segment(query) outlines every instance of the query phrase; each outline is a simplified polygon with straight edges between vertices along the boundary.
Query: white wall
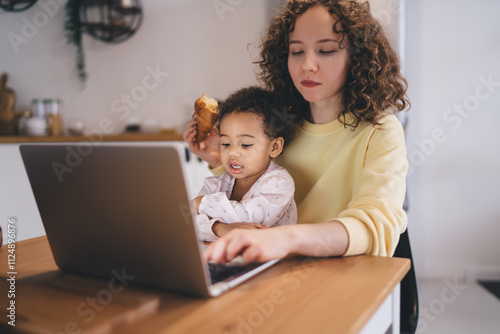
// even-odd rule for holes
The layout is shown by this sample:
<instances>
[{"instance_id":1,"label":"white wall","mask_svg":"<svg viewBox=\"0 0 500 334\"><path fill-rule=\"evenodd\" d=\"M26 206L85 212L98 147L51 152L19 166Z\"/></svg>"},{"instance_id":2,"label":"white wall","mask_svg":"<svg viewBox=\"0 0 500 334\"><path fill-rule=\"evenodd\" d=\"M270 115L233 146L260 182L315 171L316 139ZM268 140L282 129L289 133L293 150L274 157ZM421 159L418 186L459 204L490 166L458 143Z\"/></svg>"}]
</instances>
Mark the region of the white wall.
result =
<instances>
[{"instance_id":1,"label":"white wall","mask_svg":"<svg viewBox=\"0 0 500 334\"><path fill-rule=\"evenodd\" d=\"M85 35L83 40L89 79L84 89L78 80L75 68L75 47L66 44L63 28L64 24L64 0L39 0L37 4L27 11L19 13L8 13L0 10L0 71L9 71L11 78L9 86L16 90L18 97L17 109L29 108L33 97L57 97L63 99L66 124L75 120L83 120L88 130L102 130L98 121L106 117L110 118L115 126L113 132L121 132L125 124L125 109L130 110L130 115L143 121L149 118L155 120L164 127L182 128L190 117L195 99L205 93L217 98L224 98L230 91L252 83L256 83L250 54L247 49L248 44L258 42L260 33L268 23L268 3L264 0L231 2L239 5L228 5L231 10L217 11L212 1L198 0L143 0L144 20L141 29L129 40L120 44L106 44ZM139 94L145 77L149 74L147 67L170 75L161 78L158 87L147 92L145 99ZM132 95L130 107L121 100L123 94ZM15 33L25 41L21 44L11 42ZM35 26L36 31L27 29L31 24ZM43 18L51 17L44 23Z\"/></svg>"},{"instance_id":2,"label":"white wall","mask_svg":"<svg viewBox=\"0 0 500 334\"><path fill-rule=\"evenodd\" d=\"M469 268L482 267L500 270L500 206L498 202L500 185L500 134L498 127L500 119L500 24L498 17L500 2L493 0L407 0L407 76L410 86L410 96L413 107L409 113L408 150L412 171L408 179L410 204L409 227L418 277L462 277ZM482 81L495 81L495 86L487 88ZM463 110L462 115L453 109L461 105Z\"/></svg>"},{"instance_id":3,"label":"white wall","mask_svg":"<svg viewBox=\"0 0 500 334\"><path fill-rule=\"evenodd\" d=\"M27 176L22 162L17 144L2 144L0 147L0 225L3 230L3 243L7 244L9 238L7 233L9 221L13 219L15 223L10 225L16 226L13 230L15 235L14 240L19 241L44 235L45 232Z\"/></svg>"}]
</instances>

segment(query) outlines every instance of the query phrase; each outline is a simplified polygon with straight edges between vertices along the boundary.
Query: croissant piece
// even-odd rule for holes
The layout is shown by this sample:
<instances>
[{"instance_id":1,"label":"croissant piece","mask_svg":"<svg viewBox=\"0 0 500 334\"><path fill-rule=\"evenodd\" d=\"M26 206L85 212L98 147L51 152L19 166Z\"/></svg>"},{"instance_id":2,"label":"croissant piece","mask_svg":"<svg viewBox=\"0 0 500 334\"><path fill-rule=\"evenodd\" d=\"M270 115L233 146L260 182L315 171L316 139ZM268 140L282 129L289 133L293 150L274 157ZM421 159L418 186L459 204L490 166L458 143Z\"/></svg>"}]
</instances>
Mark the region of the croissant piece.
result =
<instances>
[{"instance_id":1,"label":"croissant piece","mask_svg":"<svg viewBox=\"0 0 500 334\"><path fill-rule=\"evenodd\" d=\"M215 124L215 122L218 112L218 104L216 100L208 97L205 93L195 101L195 111L192 117L196 116L198 124L198 131L195 137L196 141L200 143L204 141L207 135L212 129Z\"/></svg>"}]
</instances>

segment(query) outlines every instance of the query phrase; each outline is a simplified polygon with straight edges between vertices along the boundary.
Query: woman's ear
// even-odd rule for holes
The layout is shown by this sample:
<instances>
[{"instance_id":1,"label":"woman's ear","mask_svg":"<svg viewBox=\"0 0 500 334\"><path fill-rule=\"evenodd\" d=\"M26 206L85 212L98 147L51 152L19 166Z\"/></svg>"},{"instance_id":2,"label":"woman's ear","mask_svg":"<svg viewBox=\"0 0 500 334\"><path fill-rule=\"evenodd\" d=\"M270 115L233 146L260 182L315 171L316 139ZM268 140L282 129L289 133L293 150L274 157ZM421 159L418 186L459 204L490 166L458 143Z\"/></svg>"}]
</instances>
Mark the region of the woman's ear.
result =
<instances>
[{"instance_id":1,"label":"woman's ear","mask_svg":"<svg viewBox=\"0 0 500 334\"><path fill-rule=\"evenodd\" d=\"M275 158L280 155L282 151L284 146L284 141L283 137L278 137L274 139L273 139L270 144L270 156L271 158Z\"/></svg>"}]
</instances>

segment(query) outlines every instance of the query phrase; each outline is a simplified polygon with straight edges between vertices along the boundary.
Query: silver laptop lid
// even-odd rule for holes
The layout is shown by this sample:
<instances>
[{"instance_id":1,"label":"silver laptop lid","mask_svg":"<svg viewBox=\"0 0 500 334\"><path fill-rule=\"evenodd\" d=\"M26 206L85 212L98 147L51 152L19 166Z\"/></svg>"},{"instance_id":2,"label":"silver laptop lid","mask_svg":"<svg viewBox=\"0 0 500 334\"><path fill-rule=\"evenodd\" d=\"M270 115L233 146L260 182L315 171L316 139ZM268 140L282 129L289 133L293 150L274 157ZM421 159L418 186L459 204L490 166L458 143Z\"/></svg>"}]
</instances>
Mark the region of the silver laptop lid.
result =
<instances>
[{"instance_id":1,"label":"silver laptop lid","mask_svg":"<svg viewBox=\"0 0 500 334\"><path fill-rule=\"evenodd\" d=\"M202 263L201 252L190 212L180 157L185 152L168 145L151 147L122 145L42 144L20 145L20 150L56 264L63 269L76 272L104 277L115 277L117 272L126 275L132 283L204 296L208 296L206 265Z\"/></svg>"}]
</instances>

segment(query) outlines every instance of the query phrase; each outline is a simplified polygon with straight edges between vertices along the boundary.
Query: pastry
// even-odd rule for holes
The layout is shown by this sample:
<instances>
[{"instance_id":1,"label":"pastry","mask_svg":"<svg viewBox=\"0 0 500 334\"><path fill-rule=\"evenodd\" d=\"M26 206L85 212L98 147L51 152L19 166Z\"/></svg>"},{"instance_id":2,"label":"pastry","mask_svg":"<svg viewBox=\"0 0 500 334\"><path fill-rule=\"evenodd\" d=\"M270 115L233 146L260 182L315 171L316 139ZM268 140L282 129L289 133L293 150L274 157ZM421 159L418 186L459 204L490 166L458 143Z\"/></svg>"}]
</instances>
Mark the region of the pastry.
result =
<instances>
[{"instance_id":1,"label":"pastry","mask_svg":"<svg viewBox=\"0 0 500 334\"><path fill-rule=\"evenodd\" d=\"M200 98L195 101L195 111L193 115L196 119L198 123L198 131L195 137L196 141L200 143L204 141L208 133L210 133L215 123L218 112L218 102L214 99L210 98L204 93Z\"/></svg>"}]
</instances>

